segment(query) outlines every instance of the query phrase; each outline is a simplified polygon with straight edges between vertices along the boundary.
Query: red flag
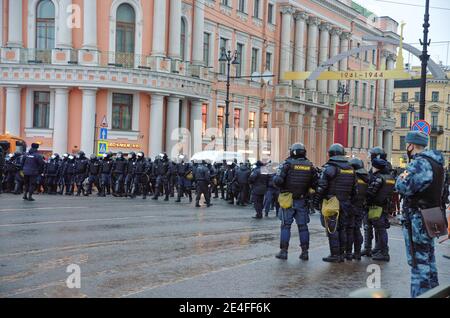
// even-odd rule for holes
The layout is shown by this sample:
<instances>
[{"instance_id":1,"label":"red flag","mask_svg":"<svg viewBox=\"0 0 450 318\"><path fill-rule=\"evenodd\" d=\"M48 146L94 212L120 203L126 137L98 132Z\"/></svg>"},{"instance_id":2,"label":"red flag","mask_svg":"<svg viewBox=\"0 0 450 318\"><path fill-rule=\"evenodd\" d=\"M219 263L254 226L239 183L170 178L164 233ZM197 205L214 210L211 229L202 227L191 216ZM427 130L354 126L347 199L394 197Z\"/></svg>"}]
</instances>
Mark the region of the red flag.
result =
<instances>
[{"instance_id":1,"label":"red flag","mask_svg":"<svg viewBox=\"0 0 450 318\"><path fill-rule=\"evenodd\" d=\"M344 147L348 147L348 130L349 118L350 102L342 103L337 102L336 105L335 117L334 138L334 143L341 143Z\"/></svg>"}]
</instances>

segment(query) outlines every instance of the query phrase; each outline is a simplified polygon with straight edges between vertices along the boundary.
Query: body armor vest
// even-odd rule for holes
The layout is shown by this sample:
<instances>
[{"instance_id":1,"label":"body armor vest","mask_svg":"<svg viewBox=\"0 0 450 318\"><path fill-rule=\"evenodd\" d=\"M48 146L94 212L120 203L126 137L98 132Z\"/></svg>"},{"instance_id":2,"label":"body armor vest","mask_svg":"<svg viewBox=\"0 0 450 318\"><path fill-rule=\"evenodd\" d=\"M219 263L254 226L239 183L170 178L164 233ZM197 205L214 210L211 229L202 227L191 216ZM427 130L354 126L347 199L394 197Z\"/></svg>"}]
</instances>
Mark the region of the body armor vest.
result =
<instances>
[{"instance_id":1,"label":"body armor vest","mask_svg":"<svg viewBox=\"0 0 450 318\"><path fill-rule=\"evenodd\" d=\"M110 160L106 161L103 161L102 166L102 174L107 174L111 173L112 167L113 162Z\"/></svg>"},{"instance_id":2,"label":"body armor vest","mask_svg":"<svg viewBox=\"0 0 450 318\"><path fill-rule=\"evenodd\" d=\"M99 174L100 172L101 164L100 162L96 160L97 161L91 161L89 165L89 172L90 174L95 176Z\"/></svg>"},{"instance_id":3,"label":"body armor vest","mask_svg":"<svg viewBox=\"0 0 450 318\"><path fill-rule=\"evenodd\" d=\"M307 160L303 159L290 159L286 162L289 163L289 167L284 185L285 189L282 189L294 194L294 196L301 196L306 194L311 186L313 178L313 166L311 162Z\"/></svg>"},{"instance_id":4,"label":"body armor vest","mask_svg":"<svg viewBox=\"0 0 450 318\"><path fill-rule=\"evenodd\" d=\"M378 206L382 206L382 207L386 206L388 202L392 197L392 195L394 191L395 185L395 179L389 174L380 174L380 175L383 180L383 184L382 186L377 193L373 201L374 204Z\"/></svg>"},{"instance_id":5,"label":"body armor vest","mask_svg":"<svg viewBox=\"0 0 450 318\"><path fill-rule=\"evenodd\" d=\"M364 179L357 175L357 195L354 202L355 206L362 208L365 204L368 186L368 184Z\"/></svg>"},{"instance_id":6,"label":"body armor vest","mask_svg":"<svg viewBox=\"0 0 450 318\"><path fill-rule=\"evenodd\" d=\"M341 201L345 201L350 199L352 191L353 186L355 182L356 176L353 168L350 166L346 169L335 166L337 170L335 179L331 180L329 184L328 195L334 195Z\"/></svg>"}]
</instances>

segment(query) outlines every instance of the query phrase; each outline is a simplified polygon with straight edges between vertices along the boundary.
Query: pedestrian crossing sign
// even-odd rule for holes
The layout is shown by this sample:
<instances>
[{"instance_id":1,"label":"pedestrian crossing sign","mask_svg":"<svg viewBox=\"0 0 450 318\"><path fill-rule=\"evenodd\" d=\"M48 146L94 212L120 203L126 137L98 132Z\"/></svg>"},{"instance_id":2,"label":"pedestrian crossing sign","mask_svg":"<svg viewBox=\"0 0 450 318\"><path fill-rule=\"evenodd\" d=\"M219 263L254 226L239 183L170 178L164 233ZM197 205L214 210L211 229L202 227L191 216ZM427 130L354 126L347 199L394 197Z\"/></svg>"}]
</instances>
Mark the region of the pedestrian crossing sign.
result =
<instances>
[{"instance_id":1,"label":"pedestrian crossing sign","mask_svg":"<svg viewBox=\"0 0 450 318\"><path fill-rule=\"evenodd\" d=\"M97 150L98 156L100 156L107 153L109 150L109 144L108 142L100 141L98 143L98 152Z\"/></svg>"},{"instance_id":2,"label":"pedestrian crossing sign","mask_svg":"<svg viewBox=\"0 0 450 318\"><path fill-rule=\"evenodd\" d=\"M108 135L107 137L108 133L108 129L104 128L100 128L100 134L99 139L102 140L107 140L108 138L107 139Z\"/></svg>"}]
</instances>

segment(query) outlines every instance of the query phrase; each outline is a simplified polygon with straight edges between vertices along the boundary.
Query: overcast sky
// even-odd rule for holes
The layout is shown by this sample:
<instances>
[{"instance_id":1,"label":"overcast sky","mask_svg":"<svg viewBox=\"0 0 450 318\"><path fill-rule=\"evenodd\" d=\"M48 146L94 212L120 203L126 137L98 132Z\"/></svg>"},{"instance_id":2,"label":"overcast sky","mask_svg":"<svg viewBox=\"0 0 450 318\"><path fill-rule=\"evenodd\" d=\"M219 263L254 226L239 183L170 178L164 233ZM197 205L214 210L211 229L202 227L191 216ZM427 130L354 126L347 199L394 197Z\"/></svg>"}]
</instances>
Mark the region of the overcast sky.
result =
<instances>
[{"instance_id":1,"label":"overcast sky","mask_svg":"<svg viewBox=\"0 0 450 318\"><path fill-rule=\"evenodd\" d=\"M407 23L404 30L405 42L410 44L417 43L423 36L423 24L425 8L384 2L377 0L353 0L379 16L390 16L399 23L403 21ZM450 0L430 0L430 6L448 8L449 10L436 9L430 8L430 30L429 37L432 42L430 48L430 56L436 63L443 62L443 64L450 65L449 43L432 43L435 42L450 41ZM387 0L390 1L409 4L424 5L426 0ZM412 65L420 65L420 60L412 57L410 61ZM405 51L405 63L408 63L409 55ZM421 47L417 44L413 46Z\"/></svg>"}]
</instances>

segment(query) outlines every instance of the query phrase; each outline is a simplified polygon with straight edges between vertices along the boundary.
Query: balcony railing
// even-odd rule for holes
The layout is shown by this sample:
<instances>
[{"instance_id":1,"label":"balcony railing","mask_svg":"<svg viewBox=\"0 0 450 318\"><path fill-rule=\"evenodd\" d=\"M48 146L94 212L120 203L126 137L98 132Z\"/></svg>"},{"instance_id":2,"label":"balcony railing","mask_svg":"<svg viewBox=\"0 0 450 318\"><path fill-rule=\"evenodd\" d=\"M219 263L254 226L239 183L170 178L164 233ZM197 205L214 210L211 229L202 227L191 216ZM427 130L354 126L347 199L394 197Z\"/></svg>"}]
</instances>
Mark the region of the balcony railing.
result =
<instances>
[{"instance_id":1,"label":"balcony railing","mask_svg":"<svg viewBox=\"0 0 450 318\"><path fill-rule=\"evenodd\" d=\"M192 66L189 62L173 61L167 58L161 58L157 61L155 57L131 53L121 52L109 52L89 50L68 49L48 49L44 50L23 48L19 49L6 48L2 47L1 63L10 64L14 64L77 65L95 67L109 67L131 69L144 69L176 73L183 75L205 79L209 79L209 69L202 66Z\"/></svg>"},{"instance_id":2,"label":"balcony railing","mask_svg":"<svg viewBox=\"0 0 450 318\"><path fill-rule=\"evenodd\" d=\"M441 125L435 125L431 126L431 134L437 134L439 135L444 133L444 127Z\"/></svg>"}]
</instances>

